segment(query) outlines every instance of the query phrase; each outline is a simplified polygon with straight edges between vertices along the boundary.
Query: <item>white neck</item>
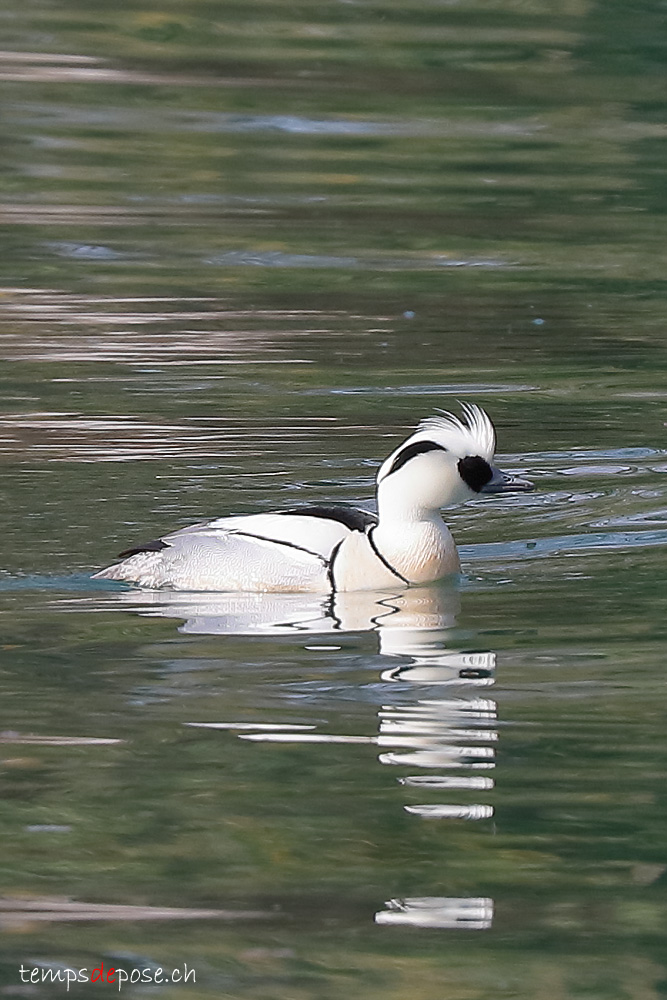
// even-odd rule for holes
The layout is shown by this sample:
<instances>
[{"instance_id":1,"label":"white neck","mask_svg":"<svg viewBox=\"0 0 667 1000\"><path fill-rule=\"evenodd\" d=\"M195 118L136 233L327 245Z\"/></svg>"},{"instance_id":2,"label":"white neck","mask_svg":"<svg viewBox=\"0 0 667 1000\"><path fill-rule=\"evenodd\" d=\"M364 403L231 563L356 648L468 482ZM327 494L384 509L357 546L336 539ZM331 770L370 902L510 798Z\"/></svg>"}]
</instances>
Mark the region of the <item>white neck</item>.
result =
<instances>
[{"instance_id":1,"label":"white neck","mask_svg":"<svg viewBox=\"0 0 667 1000\"><path fill-rule=\"evenodd\" d=\"M419 501L413 496L408 496L392 488L391 484L381 483L377 491L378 520L381 525L405 525L436 520L441 521L440 509Z\"/></svg>"},{"instance_id":2,"label":"white neck","mask_svg":"<svg viewBox=\"0 0 667 1000\"><path fill-rule=\"evenodd\" d=\"M382 554L400 574L412 583L427 583L440 578L447 573L457 572L460 567L454 541L441 516L439 508L424 502L418 502L414 495L407 497L405 491L394 489L391 481L380 483L377 496L378 504L378 525L373 531L373 539Z\"/></svg>"}]
</instances>

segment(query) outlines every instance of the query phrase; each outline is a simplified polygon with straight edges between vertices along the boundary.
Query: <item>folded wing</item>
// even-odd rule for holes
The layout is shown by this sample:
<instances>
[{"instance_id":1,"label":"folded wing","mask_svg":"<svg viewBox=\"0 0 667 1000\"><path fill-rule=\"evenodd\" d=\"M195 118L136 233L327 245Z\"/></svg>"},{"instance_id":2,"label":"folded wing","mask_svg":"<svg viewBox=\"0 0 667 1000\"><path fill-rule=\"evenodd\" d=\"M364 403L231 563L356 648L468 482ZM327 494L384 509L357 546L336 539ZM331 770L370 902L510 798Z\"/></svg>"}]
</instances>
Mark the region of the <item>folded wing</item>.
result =
<instances>
[{"instance_id":1,"label":"folded wing","mask_svg":"<svg viewBox=\"0 0 667 1000\"><path fill-rule=\"evenodd\" d=\"M299 508L290 511L222 518L190 526L124 552L121 561L96 574L96 578L127 581L151 588L166 587L179 590L260 591L311 591L324 592L330 588L329 565L332 555L341 542L353 532L375 522L375 517L364 510L334 506Z\"/></svg>"}]
</instances>

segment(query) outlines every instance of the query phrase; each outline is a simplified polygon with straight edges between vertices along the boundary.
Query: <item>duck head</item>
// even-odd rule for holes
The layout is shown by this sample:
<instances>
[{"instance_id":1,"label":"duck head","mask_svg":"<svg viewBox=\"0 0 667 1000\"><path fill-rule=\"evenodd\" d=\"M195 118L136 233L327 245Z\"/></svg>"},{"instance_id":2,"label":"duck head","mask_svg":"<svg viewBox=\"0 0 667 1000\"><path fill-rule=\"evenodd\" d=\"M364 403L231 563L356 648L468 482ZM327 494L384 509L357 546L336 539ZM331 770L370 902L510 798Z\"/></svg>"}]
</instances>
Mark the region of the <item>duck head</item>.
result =
<instances>
[{"instance_id":1,"label":"duck head","mask_svg":"<svg viewBox=\"0 0 667 1000\"><path fill-rule=\"evenodd\" d=\"M503 472L494 465L496 438L494 426L485 411L478 406L463 403L463 419L448 412L423 420L415 432L388 457L379 469L377 478L379 515L393 512L402 517L425 517L443 507L469 500L484 494L531 491L534 487L532 483Z\"/></svg>"}]
</instances>

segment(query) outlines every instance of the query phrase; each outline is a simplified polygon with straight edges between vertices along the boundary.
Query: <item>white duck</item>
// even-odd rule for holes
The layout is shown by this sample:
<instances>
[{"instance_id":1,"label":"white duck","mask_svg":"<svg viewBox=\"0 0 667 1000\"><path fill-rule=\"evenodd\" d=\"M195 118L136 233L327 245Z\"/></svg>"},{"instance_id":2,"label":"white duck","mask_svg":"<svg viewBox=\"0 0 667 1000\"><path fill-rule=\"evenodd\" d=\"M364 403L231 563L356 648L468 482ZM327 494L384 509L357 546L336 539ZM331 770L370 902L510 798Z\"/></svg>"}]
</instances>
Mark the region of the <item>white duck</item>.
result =
<instances>
[{"instance_id":1,"label":"white duck","mask_svg":"<svg viewBox=\"0 0 667 1000\"><path fill-rule=\"evenodd\" d=\"M463 404L463 420L448 412L421 421L416 431L385 460L377 475L377 515L363 509L342 505L316 504L263 514L223 517L178 530L159 539L121 552L120 561L96 574L94 578L132 582L143 587L193 591L313 592L375 590L430 583L460 569L456 545L440 514L440 508L488 493L532 490L533 484L501 472L492 465L495 448L495 431L489 416L477 405Z\"/></svg>"}]
</instances>

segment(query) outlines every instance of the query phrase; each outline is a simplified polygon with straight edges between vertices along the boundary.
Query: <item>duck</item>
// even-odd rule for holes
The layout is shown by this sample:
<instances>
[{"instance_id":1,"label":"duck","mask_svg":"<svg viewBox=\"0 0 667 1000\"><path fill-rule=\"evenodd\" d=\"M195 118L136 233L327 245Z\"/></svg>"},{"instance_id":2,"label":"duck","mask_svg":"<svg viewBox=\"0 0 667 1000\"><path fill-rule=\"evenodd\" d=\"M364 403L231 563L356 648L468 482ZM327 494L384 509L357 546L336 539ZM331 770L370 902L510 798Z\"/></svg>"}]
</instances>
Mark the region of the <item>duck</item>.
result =
<instances>
[{"instance_id":1,"label":"duck","mask_svg":"<svg viewBox=\"0 0 667 1000\"><path fill-rule=\"evenodd\" d=\"M424 586L461 571L455 540L441 515L441 509L485 495L531 491L533 483L501 471L494 464L496 433L489 415L477 404L461 403L462 417L444 410L421 421L414 432L388 456L378 469L376 484L377 512L341 503L315 503L263 513L226 516L188 526L119 553L118 561L94 574L94 579L120 581L153 590L240 592L332 593Z\"/></svg>"}]
</instances>

